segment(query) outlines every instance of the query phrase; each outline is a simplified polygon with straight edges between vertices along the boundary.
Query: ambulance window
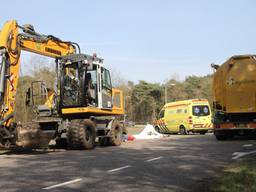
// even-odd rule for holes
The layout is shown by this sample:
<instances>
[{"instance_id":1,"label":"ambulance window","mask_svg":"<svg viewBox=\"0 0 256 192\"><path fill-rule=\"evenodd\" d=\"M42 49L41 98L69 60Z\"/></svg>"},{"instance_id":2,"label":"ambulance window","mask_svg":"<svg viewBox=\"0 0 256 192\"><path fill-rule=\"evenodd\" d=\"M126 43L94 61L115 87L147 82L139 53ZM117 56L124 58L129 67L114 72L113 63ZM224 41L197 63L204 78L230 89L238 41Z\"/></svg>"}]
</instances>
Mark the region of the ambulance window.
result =
<instances>
[{"instance_id":1,"label":"ambulance window","mask_svg":"<svg viewBox=\"0 0 256 192\"><path fill-rule=\"evenodd\" d=\"M210 114L209 107L207 106L202 105L200 106L193 106L193 110L192 108L193 112L193 115L198 116L206 116Z\"/></svg>"},{"instance_id":2,"label":"ambulance window","mask_svg":"<svg viewBox=\"0 0 256 192\"><path fill-rule=\"evenodd\" d=\"M182 109L179 109L175 112L178 113L182 113Z\"/></svg>"},{"instance_id":3,"label":"ambulance window","mask_svg":"<svg viewBox=\"0 0 256 192\"><path fill-rule=\"evenodd\" d=\"M207 113L208 115L209 111L208 107L203 107L203 111L206 115Z\"/></svg>"},{"instance_id":4,"label":"ambulance window","mask_svg":"<svg viewBox=\"0 0 256 192\"><path fill-rule=\"evenodd\" d=\"M198 107L194 107L194 114L196 114L196 115L200 113L200 108Z\"/></svg>"},{"instance_id":5,"label":"ambulance window","mask_svg":"<svg viewBox=\"0 0 256 192\"><path fill-rule=\"evenodd\" d=\"M184 109L184 113L187 113L187 109Z\"/></svg>"},{"instance_id":6,"label":"ambulance window","mask_svg":"<svg viewBox=\"0 0 256 192\"><path fill-rule=\"evenodd\" d=\"M165 110L162 110L159 114L159 118L163 118L164 116L164 114Z\"/></svg>"}]
</instances>

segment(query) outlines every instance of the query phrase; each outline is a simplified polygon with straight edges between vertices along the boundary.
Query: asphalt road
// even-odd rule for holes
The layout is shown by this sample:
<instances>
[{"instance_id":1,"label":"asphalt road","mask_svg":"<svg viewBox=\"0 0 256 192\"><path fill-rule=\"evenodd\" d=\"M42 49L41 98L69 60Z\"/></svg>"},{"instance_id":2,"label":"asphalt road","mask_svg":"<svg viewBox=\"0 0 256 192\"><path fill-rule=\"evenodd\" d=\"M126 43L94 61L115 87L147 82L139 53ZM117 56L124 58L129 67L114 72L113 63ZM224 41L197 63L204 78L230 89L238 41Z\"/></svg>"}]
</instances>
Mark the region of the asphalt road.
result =
<instances>
[{"instance_id":1,"label":"asphalt road","mask_svg":"<svg viewBox=\"0 0 256 192\"><path fill-rule=\"evenodd\" d=\"M234 156L234 152L248 152L256 149L256 140L250 140L217 141L212 134L206 135L192 135L184 136L174 135L162 139L154 140L138 140L124 143L121 147L96 147L95 150L85 151L54 151L23 153L9 153L0 155L0 192L10 192L17 191L21 192L40 191L95 191L99 192L110 191L112 192L149 191L205 191L208 184L216 174L227 164L233 161Z\"/></svg>"}]
</instances>

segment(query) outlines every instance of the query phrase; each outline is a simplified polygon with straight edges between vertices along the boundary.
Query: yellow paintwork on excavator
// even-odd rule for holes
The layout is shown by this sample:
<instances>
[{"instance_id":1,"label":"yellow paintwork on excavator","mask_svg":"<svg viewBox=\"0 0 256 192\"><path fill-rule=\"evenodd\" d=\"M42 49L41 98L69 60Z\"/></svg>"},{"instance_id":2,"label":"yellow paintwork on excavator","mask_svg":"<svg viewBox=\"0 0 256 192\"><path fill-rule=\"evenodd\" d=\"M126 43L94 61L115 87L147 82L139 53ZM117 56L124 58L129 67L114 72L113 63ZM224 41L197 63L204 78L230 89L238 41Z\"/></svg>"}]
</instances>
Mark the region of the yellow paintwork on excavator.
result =
<instances>
[{"instance_id":1,"label":"yellow paintwork on excavator","mask_svg":"<svg viewBox=\"0 0 256 192\"><path fill-rule=\"evenodd\" d=\"M81 55L79 45L73 42L67 41L63 41L58 38L51 35L44 35L37 33L32 25L19 26L15 20L12 20L5 23L0 32L0 128L4 136L1 135L0 140L0 146L2 145L8 148L11 145L15 144L22 147L39 147L42 145L48 145L49 140L56 136L54 132L59 132L54 128L58 129L59 124L56 124L56 120L61 123L65 124L65 130L70 129L64 119L68 116L70 120L75 119L75 117L82 116L91 122L88 116L114 116L124 114L124 108L122 91L117 89L108 90L109 94L108 108L103 108L106 106L101 104L103 99L99 101L100 105L90 104L91 105L79 104L84 107L70 106L62 108L58 104L58 113L50 113L56 109L56 98L61 98L60 94L62 89L58 86L58 90L54 91L49 89L45 97L45 104L39 108L47 112L48 117L42 120L55 124L49 137L49 130L45 131L41 129L42 121L34 123L27 124L23 126L21 123L16 124L14 121L17 87L19 76L20 61L21 51L27 51L53 58L57 61L65 56L69 57L74 56L84 56L83 64L88 66L90 64L88 60L89 56L85 57L85 53ZM103 68L100 63L95 63L99 70ZM28 91L27 94L33 97L33 92ZM60 67L67 66L70 62L66 62ZM61 80L60 76L57 76L60 85ZM102 86L100 79L97 83ZM97 57L90 57L91 61ZM57 68L60 69L56 66L56 73L59 74ZM26 102L30 103L30 98ZM67 74L63 73L61 77ZM97 76L102 77L100 73ZM92 133L92 140L94 137ZM77 52L77 47L79 51Z\"/></svg>"},{"instance_id":2,"label":"yellow paintwork on excavator","mask_svg":"<svg viewBox=\"0 0 256 192\"><path fill-rule=\"evenodd\" d=\"M103 116L112 115L123 115L124 113L124 106L123 97L123 93L121 90L113 88L112 91L113 103L113 107L110 109L100 109L96 107L91 106L87 107L82 107L64 108L62 110L62 114L65 115L79 114L84 113L88 113L100 116L105 115ZM116 103L115 100L118 100Z\"/></svg>"},{"instance_id":3,"label":"yellow paintwork on excavator","mask_svg":"<svg viewBox=\"0 0 256 192\"><path fill-rule=\"evenodd\" d=\"M226 113L252 113L256 112L256 55L237 55L239 56L234 56L229 59L223 64L217 68L213 78L213 84L214 104L216 109L222 111Z\"/></svg>"}]
</instances>

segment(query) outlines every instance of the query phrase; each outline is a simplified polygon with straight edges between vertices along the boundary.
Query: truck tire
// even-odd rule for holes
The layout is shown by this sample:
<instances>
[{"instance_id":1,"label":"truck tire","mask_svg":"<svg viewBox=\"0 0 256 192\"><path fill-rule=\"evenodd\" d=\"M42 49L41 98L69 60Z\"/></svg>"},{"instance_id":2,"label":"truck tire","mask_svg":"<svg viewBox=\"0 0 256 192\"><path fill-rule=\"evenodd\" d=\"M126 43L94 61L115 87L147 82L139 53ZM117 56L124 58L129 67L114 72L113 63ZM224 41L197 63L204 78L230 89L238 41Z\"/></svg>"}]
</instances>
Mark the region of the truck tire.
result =
<instances>
[{"instance_id":1,"label":"truck tire","mask_svg":"<svg viewBox=\"0 0 256 192\"><path fill-rule=\"evenodd\" d=\"M225 135L221 135L217 134L216 136L215 134L216 139L220 141L228 139L227 138L227 136Z\"/></svg>"},{"instance_id":2,"label":"truck tire","mask_svg":"<svg viewBox=\"0 0 256 192\"><path fill-rule=\"evenodd\" d=\"M122 142L122 136L123 132L122 127L119 122L118 120L114 120L114 122L112 124L110 132L110 137L109 142L110 140L110 145L116 146L120 146Z\"/></svg>"},{"instance_id":3,"label":"truck tire","mask_svg":"<svg viewBox=\"0 0 256 192\"><path fill-rule=\"evenodd\" d=\"M95 144L96 131L96 127L92 120L87 119L85 120L72 120L70 123L68 131L68 147L71 149L76 149L74 150L81 149L90 149L94 148Z\"/></svg>"},{"instance_id":4,"label":"truck tire","mask_svg":"<svg viewBox=\"0 0 256 192\"><path fill-rule=\"evenodd\" d=\"M179 133L182 135L187 135L188 134L186 129L182 124L179 129Z\"/></svg>"}]
</instances>

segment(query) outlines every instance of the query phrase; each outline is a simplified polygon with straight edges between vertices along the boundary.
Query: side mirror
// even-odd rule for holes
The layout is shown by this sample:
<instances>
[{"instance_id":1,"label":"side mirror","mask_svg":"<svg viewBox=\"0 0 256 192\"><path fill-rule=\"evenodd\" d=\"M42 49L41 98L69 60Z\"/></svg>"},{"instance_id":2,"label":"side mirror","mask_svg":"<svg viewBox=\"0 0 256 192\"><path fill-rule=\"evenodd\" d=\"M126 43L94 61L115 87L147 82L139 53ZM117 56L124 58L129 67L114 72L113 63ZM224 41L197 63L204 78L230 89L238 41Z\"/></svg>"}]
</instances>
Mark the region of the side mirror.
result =
<instances>
[{"instance_id":1,"label":"side mirror","mask_svg":"<svg viewBox=\"0 0 256 192\"><path fill-rule=\"evenodd\" d=\"M25 101L26 106L29 106L31 103L31 88L28 88L26 92L26 96Z\"/></svg>"}]
</instances>

